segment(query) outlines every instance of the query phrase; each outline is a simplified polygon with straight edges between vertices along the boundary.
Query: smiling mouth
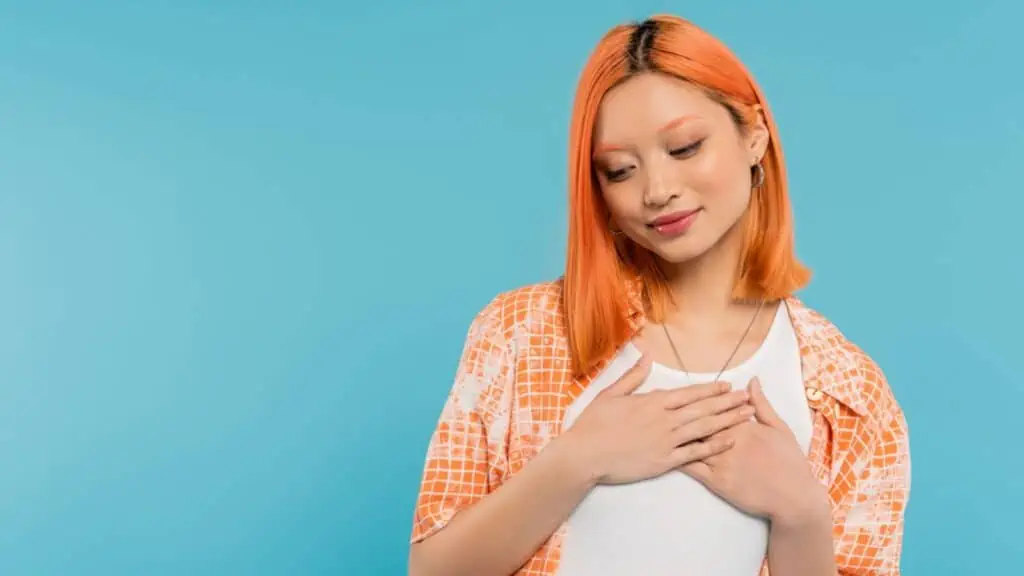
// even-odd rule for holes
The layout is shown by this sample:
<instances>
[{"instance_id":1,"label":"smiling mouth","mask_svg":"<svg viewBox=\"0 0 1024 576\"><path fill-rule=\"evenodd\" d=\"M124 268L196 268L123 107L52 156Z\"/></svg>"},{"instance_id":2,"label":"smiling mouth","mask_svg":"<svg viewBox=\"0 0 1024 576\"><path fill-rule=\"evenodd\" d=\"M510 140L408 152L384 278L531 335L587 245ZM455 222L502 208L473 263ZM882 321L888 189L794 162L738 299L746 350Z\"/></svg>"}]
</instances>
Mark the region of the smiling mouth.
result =
<instances>
[{"instance_id":1,"label":"smiling mouth","mask_svg":"<svg viewBox=\"0 0 1024 576\"><path fill-rule=\"evenodd\" d=\"M681 211L659 217L648 223L648 227L654 230L663 236L672 237L678 236L686 232L692 225L696 218L702 210L701 208L691 210Z\"/></svg>"}]
</instances>

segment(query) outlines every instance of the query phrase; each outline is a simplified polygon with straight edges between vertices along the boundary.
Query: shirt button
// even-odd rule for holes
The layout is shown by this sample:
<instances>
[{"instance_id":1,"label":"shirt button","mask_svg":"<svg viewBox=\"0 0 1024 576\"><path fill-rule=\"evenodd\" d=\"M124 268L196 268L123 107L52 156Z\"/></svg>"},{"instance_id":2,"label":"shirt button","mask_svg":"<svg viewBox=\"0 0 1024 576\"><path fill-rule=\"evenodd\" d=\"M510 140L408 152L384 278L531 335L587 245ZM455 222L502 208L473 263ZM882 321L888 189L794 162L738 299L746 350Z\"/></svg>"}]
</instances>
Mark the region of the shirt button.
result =
<instances>
[{"instance_id":1,"label":"shirt button","mask_svg":"<svg viewBox=\"0 0 1024 576\"><path fill-rule=\"evenodd\" d=\"M819 388L808 387L806 390L806 396L808 400L815 403L820 401L823 397L823 393Z\"/></svg>"}]
</instances>

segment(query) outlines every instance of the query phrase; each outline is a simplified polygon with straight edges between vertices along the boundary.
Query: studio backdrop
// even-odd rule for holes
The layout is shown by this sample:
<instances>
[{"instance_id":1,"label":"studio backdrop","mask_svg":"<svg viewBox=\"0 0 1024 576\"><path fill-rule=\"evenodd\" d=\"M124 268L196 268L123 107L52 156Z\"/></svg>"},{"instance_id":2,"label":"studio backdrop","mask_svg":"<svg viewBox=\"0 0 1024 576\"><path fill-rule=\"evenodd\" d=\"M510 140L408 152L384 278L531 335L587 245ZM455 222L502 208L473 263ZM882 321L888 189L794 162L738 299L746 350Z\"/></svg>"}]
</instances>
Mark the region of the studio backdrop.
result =
<instances>
[{"instance_id":1,"label":"studio backdrop","mask_svg":"<svg viewBox=\"0 0 1024 576\"><path fill-rule=\"evenodd\" d=\"M881 365L908 417L914 470L903 562L906 575L1016 574L1024 560L1017 528L1021 515L1020 425L1024 391L1019 363L1024 285L1020 248L1024 144L1021 3L1004 0L826 3L583 1L539 2L241 2L185 0L171 3L0 2L0 551L0 573L12 575L404 575L413 506L428 439L449 389L469 321L496 293L561 275L565 252L568 117L576 80L591 47L610 25L660 12L679 13L722 39L750 66L775 110L789 169L799 255L816 274L800 297L823 312Z\"/></svg>"}]
</instances>

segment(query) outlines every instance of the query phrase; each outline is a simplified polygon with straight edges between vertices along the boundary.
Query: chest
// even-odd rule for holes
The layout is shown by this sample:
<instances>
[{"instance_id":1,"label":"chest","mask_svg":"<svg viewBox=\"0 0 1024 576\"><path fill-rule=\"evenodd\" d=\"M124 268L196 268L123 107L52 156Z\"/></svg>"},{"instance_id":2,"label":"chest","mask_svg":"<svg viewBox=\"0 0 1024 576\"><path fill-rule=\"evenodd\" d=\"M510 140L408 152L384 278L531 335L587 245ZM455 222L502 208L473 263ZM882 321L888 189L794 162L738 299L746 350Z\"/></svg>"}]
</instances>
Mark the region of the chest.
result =
<instances>
[{"instance_id":1,"label":"chest","mask_svg":"<svg viewBox=\"0 0 1024 576\"><path fill-rule=\"evenodd\" d=\"M566 522L558 574L564 576L640 573L653 576L675 574L679 566L686 566L691 574L756 574L766 553L769 528L764 520L744 514L686 475L671 472L661 476L633 484L595 487L576 508ZM812 417L804 392L798 346L783 333L767 340L747 361L721 374L721 379L731 382L735 389L745 388L752 377L757 377L774 408L793 430L804 453L808 452L812 437ZM565 408L560 430L569 429L600 391L613 383L640 358L637 347L626 345L576 399ZM661 389L674 389L698 383L719 375L685 373L656 363L637 393Z\"/></svg>"},{"instance_id":2,"label":"chest","mask_svg":"<svg viewBox=\"0 0 1024 576\"><path fill-rule=\"evenodd\" d=\"M543 334L523 334L516 340L514 377L510 395L504 397L502 409L491 412L494 422L489 422L492 447L501 450L504 455L500 469L492 470L492 480L496 486L520 470L548 444L571 425L601 391L614 382L638 360L641 351L629 341L587 375L575 378L571 372L567 341L562 334L547 332ZM828 454L822 452L828 436L821 410L820 394L813 397L816 369L808 382L806 348L801 346L795 325L781 324L785 330L774 330L749 359L721 373L720 379L730 381L735 389L746 387L753 376L758 377L770 402L783 419L792 427L818 476L824 480ZM674 388L713 380L719 373L689 373L684 375L657 362L639 392L661 388Z\"/></svg>"},{"instance_id":3,"label":"chest","mask_svg":"<svg viewBox=\"0 0 1024 576\"><path fill-rule=\"evenodd\" d=\"M809 451L812 432L812 411L807 399L802 377L800 357L798 347L780 342L763 348L748 361L721 373L686 373L655 363L649 376L636 392L643 393L658 390L670 390L711 381L716 378L730 383L734 390L746 389L755 376L761 383L766 396L774 409L793 431L805 454ZM640 359L640 352L633 345L627 345L577 397L567 404L555 429L561 431L569 428L601 391L614 383Z\"/></svg>"}]
</instances>

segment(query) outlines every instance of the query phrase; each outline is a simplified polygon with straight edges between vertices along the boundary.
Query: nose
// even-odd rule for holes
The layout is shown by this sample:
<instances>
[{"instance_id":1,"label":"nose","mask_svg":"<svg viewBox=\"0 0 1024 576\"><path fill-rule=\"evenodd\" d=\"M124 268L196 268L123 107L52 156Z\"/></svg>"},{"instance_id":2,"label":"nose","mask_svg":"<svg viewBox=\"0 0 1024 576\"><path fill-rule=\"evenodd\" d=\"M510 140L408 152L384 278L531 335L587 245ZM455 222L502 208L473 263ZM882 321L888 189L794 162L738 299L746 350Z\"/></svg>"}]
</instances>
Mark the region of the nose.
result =
<instances>
[{"instance_id":1,"label":"nose","mask_svg":"<svg viewBox=\"0 0 1024 576\"><path fill-rule=\"evenodd\" d=\"M652 165L648 172L648 177L644 194L644 202L647 207L658 208L665 206L670 201L678 195L676 178L673 178L667 167L662 165Z\"/></svg>"}]
</instances>

